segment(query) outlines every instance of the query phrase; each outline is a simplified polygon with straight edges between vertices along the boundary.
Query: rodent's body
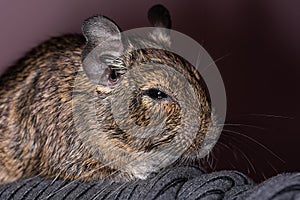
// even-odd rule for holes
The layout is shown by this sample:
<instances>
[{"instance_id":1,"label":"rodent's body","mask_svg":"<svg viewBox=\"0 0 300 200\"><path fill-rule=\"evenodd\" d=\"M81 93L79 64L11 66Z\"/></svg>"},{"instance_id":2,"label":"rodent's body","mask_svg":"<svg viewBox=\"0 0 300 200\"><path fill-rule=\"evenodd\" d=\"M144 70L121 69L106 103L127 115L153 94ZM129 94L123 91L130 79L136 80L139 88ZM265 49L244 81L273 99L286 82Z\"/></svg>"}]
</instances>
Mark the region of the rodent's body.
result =
<instances>
[{"instance_id":1,"label":"rodent's body","mask_svg":"<svg viewBox=\"0 0 300 200\"><path fill-rule=\"evenodd\" d=\"M146 41L137 41L151 48L135 50L129 40L128 47L124 45L116 25L108 19L101 16L96 16L88 19L83 26L83 31L87 43L82 35L68 35L51 39L35 48L2 76L0 82L0 182L9 182L24 177L38 175L68 179L95 180L106 178L112 178L126 180L137 178L146 178L149 174L169 165L178 160L186 161L193 160L203 157L212 147L216 141L217 137L208 95L203 87L199 73L187 62L183 58L158 47L162 45L170 45L166 32L156 32ZM88 121L85 111L95 113L99 127L95 130L93 126L78 127L76 120ZM80 110L80 106L87 103L85 98L81 98L84 93L91 94L92 98L87 100L95 103L95 109L91 111ZM160 124L153 124L152 116L165 117L161 130L157 130ZM84 72L88 75L79 79L79 90L75 83L77 75ZM108 38L108 42L99 49L94 48ZM74 117L74 108L79 108L79 118ZM126 101L128 106L122 107L122 101ZM93 52L97 57L89 57ZM181 79L187 79L186 85ZM107 57L114 58L108 62ZM115 111L115 107L123 109ZM164 9L158 7L159 12ZM114 115L117 111L119 116Z\"/></svg>"},{"instance_id":2,"label":"rodent's body","mask_svg":"<svg viewBox=\"0 0 300 200\"><path fill-rule=\"evenodd\" d=\"M0 181L11 181L18 178L36 173L43 175L48 175L60 173L64 176L64 170L73 170L63 168L70 162L82 162L82 165L88 164L96 166L100 163L87 159L90 155L83 149L75 148L77 142L75 136L71 134L75 133L72 117L72 93L75 76L81 65L81 52L85 42L83 36L79 35L68 35L66 36L52 39L36 48L1 77L0 84L0 166L5 166L0 168ZM70 174L70 178L76 178L76 173ZM84 164L81 159L86 159Z\"/></svg>"}]
</instances>

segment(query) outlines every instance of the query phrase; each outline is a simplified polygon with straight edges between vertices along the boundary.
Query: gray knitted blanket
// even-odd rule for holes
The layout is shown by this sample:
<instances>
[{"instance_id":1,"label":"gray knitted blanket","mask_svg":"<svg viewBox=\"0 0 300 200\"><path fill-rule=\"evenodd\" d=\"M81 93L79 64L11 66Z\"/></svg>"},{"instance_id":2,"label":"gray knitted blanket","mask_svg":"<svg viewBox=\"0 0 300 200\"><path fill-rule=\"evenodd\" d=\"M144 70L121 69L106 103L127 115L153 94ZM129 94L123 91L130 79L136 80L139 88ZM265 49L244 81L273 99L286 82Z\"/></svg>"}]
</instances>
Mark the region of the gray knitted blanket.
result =
<instances>
[{"instance_id":1,"label":"gray knitted blanket","mask_svg":"<svg viewBox=\"0 0 300 200\"><path fill-rule=\"evenodd\" d=\"M235 171L221 171L210 173L206 173L198 169L191 167L178 167L170 169L166 169L146 180L142 180L125 183L115 183L108 180L85 183L77 181L70 182L66 182L62 180L53 180L37 177L21 180L10 184L0 185L0 200L13 199L17 200L22 199L34 200L41 199L64 199L68 200L81 199L96 200L101 199L193 199L229 199L264 200L268 199L277 200L300 199L300 173L281 174L267 180L260 184L255 183L242 173Z\"/></svg>"}]
</instances>

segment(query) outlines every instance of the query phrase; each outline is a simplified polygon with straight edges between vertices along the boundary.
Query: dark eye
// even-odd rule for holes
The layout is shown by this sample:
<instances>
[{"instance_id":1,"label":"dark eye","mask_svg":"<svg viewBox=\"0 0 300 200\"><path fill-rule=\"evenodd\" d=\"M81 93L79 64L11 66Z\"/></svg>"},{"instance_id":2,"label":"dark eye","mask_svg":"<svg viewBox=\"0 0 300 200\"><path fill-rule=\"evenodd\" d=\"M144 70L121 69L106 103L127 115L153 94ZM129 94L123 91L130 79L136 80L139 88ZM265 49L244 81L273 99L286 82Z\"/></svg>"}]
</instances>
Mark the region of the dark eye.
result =
<instances>
[{"instance_id":1,"label":"dark eye","mask_svg":"<svg viewBox=\"0 0 300 200\"><path fill-rule=\"evenodd\" d=\"M160 90L155 88L150 88L152 89L149 89L143 92L145 93L142 94L146 95L155 100L160 100L165 99L169 97L167 94Z\"/></svg>"},{"instance_id":2,"label":"dark eye","mask_svg":"<svg viewBox=\"0 0 300 200\"><path fill-rule=\"evenodd\" d=\"M118 80L119 76L114 68L110 68L110 73L109 78L111 82L116 82Z\"/></svg>"}]
</instances>

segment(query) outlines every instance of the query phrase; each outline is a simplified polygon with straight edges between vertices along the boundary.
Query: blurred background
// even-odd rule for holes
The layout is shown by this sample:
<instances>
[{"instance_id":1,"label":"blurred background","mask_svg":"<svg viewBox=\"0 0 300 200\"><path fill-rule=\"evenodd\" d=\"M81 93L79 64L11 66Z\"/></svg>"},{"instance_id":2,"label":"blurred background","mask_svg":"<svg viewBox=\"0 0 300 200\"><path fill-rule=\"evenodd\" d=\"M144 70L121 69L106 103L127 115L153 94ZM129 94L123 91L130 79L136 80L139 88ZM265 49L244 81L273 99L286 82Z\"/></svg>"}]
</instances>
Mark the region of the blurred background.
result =
<instances>
[{"instance_id":1,"label":"blurred background","mask_svg":"<svg viewBox=\"0 0 300 200\"><path fill-rule=\"evenodd\" d=\"M0 0L0 74L33 47L52 36L57 36L68 33L80 33L82 21L89 16L97 14L105 15L114 20L124 30L140 27L150 26L147 20L147 11L153 5L159 3L167 7L170 11L173 23L173 29L188 35L200 43L208 52L215 61L222 75L226 89L228 105L227 118L223 133L218 144L209 158L207 164L213 170L236 169L259 181L282 172L300 171L300 130L298 126L300 122L300 97L299 93L300 79L300 1L263 0L257 1L247 0L249 1L229 0L225 1L209 0L194 1L190 0L184 1L175 0L147 1L132 0L128 1L109 0L63 0L41 1L36 0L18 1Z\"/></svg>"}]
</instances>

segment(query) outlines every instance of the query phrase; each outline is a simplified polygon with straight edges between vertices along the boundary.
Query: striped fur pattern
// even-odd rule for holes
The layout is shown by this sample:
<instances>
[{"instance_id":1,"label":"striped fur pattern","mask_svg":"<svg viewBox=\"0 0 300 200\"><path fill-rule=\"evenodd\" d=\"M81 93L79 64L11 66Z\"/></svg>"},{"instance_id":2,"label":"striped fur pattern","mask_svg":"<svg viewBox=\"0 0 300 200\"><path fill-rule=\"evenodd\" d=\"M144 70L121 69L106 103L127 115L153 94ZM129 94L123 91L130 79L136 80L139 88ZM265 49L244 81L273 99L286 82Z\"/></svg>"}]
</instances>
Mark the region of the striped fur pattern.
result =
<instances>
[{"instance_id":1,"label":"striped fur pattern","mask_svg":"<svg viewBox=\"0 0 300 200\"><path fill-rule=\"evenodd\" d=\"M214 124L210 102L201 77L193 67L181 57L165 50L157 49L162 40L137 41L141 45L151 46L152 48L133 50L136 41L127 41L127 45L121 56L106 59L121 79L116 87L110 88L99 85L94 86L87 78L80 81L82 91L74 91L74 83L77 73L83 72L82 63L82 53L85 46L85 39L80 35L65 35L65 36L53 38L36 47L6 72L0 79L0 183L10 182L22 178L36 175L73 180L77 179L86 181L110 178L117 180L131 180L137 178L146 179L150 174L179 160L189 161L198 159L202 157L201 149L206 148L210 150L213 142L204 142L208 134L213 135L216 130ZM72 109L72 91L79 93L83 92L92 94L90 101L95 103L97 121L100 127L98 132L92 131L93 127L82 130L76 130ZM119 103L111 96L118 95L124 99L128 99L128 112L130 117L121 118L121 123L132 122L138 127L147 127L151 125L153 116L164 116L165 124L159 132L153 126L144 137L134 134L132 129L123 130L116 121L112 112L112 104ZM173 89L171 83L175 82L181 85L180 78L167 76L154 70L148 70L148 65L161 67L159 72L169 69L179 73L192 85L193 95L189 96L182 92L184 88ZM167 96L162 99L152 98L156 91L152 89L160 89ZM192 128L197 128L196 136L189 133ZM137 72L132 80L132 71ZM81 113L83 120L86 113ZM120 117L124 113L120 109ZM184 114L184 108L189 112ZM92 88L88 92L85 88ZM191 100L191 96L196 98Z\"/></svg>"}]
</instances>

